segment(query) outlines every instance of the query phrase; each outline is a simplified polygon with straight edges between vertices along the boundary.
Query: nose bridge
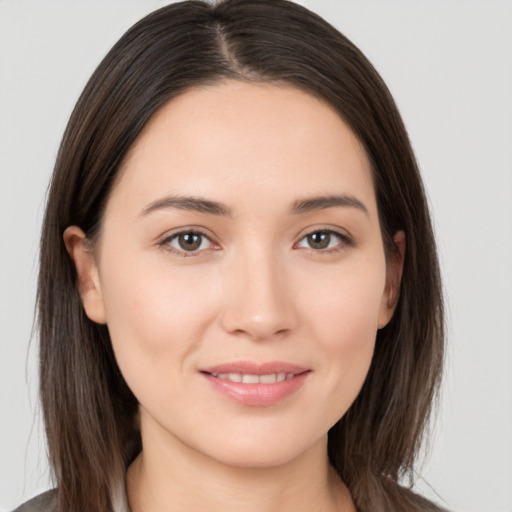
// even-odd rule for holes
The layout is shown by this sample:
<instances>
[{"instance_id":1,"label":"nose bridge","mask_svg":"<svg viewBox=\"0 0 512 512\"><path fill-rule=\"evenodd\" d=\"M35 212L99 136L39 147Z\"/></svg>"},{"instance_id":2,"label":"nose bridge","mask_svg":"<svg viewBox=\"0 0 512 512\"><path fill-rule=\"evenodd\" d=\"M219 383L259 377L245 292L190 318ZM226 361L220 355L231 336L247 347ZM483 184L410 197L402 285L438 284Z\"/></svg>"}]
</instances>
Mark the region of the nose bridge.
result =
<instances>
[{"instance_id":1,"label":"nose bridge","mask_svg":"<svg viewBox=\"0 0 512 512\"><path fill-rule=\"evenodd\" d=\"M244 334L253 339L262 339L269 338L276 334L291 330L295 324L295 317L293 303L287 281L287 277L284 266L275 249L271 244L255 244L247 245L234 253L227 272L229 276L226 285L225 307L223 313L223 323L226 330L233 333Z\"/></svg>"}]
</instances>

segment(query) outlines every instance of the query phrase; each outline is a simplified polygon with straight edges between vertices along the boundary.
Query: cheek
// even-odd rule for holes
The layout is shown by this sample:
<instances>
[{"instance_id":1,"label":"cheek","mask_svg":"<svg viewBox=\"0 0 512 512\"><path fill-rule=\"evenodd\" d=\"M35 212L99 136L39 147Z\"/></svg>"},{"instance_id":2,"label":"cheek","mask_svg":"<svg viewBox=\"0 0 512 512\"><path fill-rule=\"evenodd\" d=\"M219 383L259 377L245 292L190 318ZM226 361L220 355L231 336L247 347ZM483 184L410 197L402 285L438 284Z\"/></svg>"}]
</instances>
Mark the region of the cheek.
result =
<instances>
[{"instance_id":1,"label":"cheek","mask_svg":"<svg viewBox=\"0 0 512 512\"><path fill-rule=\"evenodd\" d=\"M343 416L357 396L366 378L372 359L377 331L380 306L385 283L385 270L383 265L371 265L353 269L349 272L342 272L325 282L321 292L317 292L308 302L308 313L310 321L310 336L317 340L318 354L326 371L322 376L322 387L327 401L332 407L329 421L331 426Z\"/></svg>"},{"instance_id":2,"label":"cheek","mask_svg":"<svg viewBox=\"0 0 512 512\"><path fill-rule=\"evenodd\" d=\"M214 312L211 306L214 302L215 287L206 288L199 283L197 272L174 272L159 265L151 265L146 261L126 262L116 261L109 265L105 260L104 267L108 280L102 288L109 332L118 364L130 387L137 388L138 382L157 371L162 371L177 376L183 371L182 362L195 350Z\"/></svg>"},{"instance_id":3,"label":"cheek","mask_svg":"<svg viewBox=\"0 0 512 512\"><path fill-rule=\"evenodd\" d=\"M303 301L301 308L307 312L312 324L319 334L318 338L325 341L332 349L340 348L346 345L355 349L364 344L369 339L374 340L377 329L386 276L384 261L377 260L344 265L323 275L319 273L315 274L302 288L301 296Z\"/></svg>"}]
</instances>

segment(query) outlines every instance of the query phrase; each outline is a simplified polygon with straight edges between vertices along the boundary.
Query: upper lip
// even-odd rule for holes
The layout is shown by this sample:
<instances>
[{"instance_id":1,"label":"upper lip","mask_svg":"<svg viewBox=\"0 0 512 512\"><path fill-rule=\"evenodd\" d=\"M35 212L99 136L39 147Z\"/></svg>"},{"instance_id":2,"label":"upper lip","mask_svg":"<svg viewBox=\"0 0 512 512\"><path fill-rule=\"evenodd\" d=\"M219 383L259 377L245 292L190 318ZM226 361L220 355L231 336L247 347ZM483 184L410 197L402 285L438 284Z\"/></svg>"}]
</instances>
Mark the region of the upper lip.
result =
<instances>
[{"instance_id":1,"label":"upper lip","mask_svg":"<svg viewBox=\"0 0 512 512\"><path fill-rule=\"evenodd\" d=\"M228 373L258 375L267 375L277 373L295 374L294 375L304 373L310 369L290 363L278 361L259 363L248 361L234 361L200 369L201 372L215 374L224 374Z\"/></svg>"}]
</instances>

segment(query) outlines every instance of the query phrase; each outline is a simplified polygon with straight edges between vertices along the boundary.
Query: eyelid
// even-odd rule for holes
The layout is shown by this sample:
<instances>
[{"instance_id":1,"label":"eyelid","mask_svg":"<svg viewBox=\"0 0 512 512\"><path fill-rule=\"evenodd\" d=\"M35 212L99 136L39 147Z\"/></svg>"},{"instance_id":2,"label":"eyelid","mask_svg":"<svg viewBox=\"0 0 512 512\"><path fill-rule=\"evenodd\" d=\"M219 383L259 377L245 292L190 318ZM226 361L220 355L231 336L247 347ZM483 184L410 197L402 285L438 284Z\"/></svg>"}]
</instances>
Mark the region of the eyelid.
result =
<instances>
[{"instance_id":1,"label":"eyelid","mask_svg":"<svg viewBox=\"0 0 512 512\"><path fill-rule=\"evenodd\" d=\"M317 224L319 225L310 226L302 230L297 234L296 238L299 240L310 234L323 231L328 232L332 232L344 238L349 239L353 239L353 235L346 229L341 227L329 224Z\"/></svg>"},{"instance_id":2,"label":"eyelid","mask_svg":"<svg viewBox=\"0 0 512 512\"><path fill-rule=\"evenodd\" d=\"M346 247L351 247L355 245L355 242L351 234L347 231L338 227L329 226L323 225L325 226L320 225L306 230L298 235L298 239L293 246L295 247L308 236L315 233L322 232L330 233L335 235L341 239L341 243L334 247L326 249L303 248L299 246L299 249L308 249L316 253L323 254L339 251Z\"/></svg>"},{"instance_id":3,"label":"eyelid","mask_svg":"<svg viewBox=\"0 0 512 512\"><path fill-rule=\"evenodd\" d=\"M193 226L178 227L169 232L167 232L158 239L157 245L167 252L175 254L184 257L198 256L202 254L206 251L219 249L219 244L213 240L214 237L206 232L204 228ZM307 249L318 254L327 254L343 250L343 248L354 246L355 244L353 237L349 232L341 228L328 225L322 225L309 228L298 235L293 247L296 248L298 244L308 236L315 233L322 232L332 233L342 241L334 247L323 249L305 248L299 247L299 249ZM185 251L169 245L169 242L182 234L196 234L206 238L214 247L195 251Z\"/></svg>"},{"instance_id":4,"label":"eyelid","mask_svg":"<svg viewBox=\"0 0 512 512\"><path fill-rule=\"evenodd\" d=\"M181 227L167 232L158 239L157 245L164 251L183 257L198 256L208 250L218 250L214 247L208 247L210 248L194 251L184 251L170 245L169 242L182 234L194 234L199 235L207 239L213 246L218 245L213 239L211 235L207 234L205 229L193 226L189 226L185 227Z\"/></svg>"}]
</instances>

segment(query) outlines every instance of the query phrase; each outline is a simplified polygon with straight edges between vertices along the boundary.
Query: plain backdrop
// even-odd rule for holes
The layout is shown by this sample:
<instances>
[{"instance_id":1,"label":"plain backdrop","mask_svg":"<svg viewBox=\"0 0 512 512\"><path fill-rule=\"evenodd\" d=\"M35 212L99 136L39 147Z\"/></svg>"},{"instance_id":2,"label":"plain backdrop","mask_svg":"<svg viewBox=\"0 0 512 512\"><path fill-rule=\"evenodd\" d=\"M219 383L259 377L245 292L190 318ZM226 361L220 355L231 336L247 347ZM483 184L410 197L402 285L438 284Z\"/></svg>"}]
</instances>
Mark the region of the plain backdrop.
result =
<instances>
[{"instance_id":1,"label":"plain backdrop","mask_svg":"<svg viewBox=\"0 0 512 512\"><path fill-rule=\"evenodd\" d=\"M300 2L324 16L365 52L388 84L405 119L423 174L433 211L445 282L448 312L448 355L445 380L431 455L422 468L418 489L457 512L512 512L512 236L512 3L507 0L304 0ZM37 334L31 338L37 268L38 240L47 184L64 127L78 95L101 58L128 27L151 10L167 3L147 0L58 0L0 0L0 511L10 510L22 501L50 487L45 446L37 404Z\"/></svg>"}]
</instances>

